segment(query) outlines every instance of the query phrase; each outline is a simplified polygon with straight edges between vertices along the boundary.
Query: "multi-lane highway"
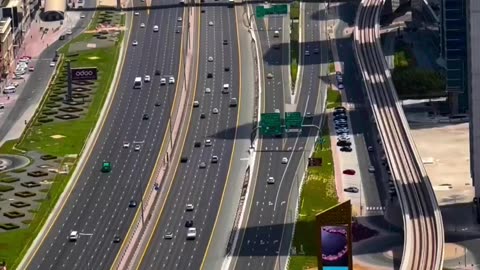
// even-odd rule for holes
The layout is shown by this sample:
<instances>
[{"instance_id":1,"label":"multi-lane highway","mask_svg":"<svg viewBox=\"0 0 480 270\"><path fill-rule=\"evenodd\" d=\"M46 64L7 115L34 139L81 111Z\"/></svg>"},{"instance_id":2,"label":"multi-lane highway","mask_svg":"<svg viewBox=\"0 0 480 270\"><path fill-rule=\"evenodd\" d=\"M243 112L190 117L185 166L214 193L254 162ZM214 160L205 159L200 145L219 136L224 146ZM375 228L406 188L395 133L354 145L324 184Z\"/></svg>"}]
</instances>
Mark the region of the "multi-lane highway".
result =
<instances>
[{"instance_id":1,"label":"multi-lane highway","mask_svg":"<svg viewBox=\"0 0 480 270\"><path fill-rule=\"evenodd\" d=\"M208 0L202 10L198 24L200 33L200 46L195 96L195 100L199 103L198 107L194 107L190 117L188 134L184 143L181 156L184 162L179 163L165 202L154 232L148 243L146 252L142 256L138 269L197 269L201 266L214 226L229 172L236 133L238 111L241 105L240 94L241 85L240 76L240 63L235 8L227 6L226 0L213 6L214 0ZM186 222L192 220L197 234L195 240L186 240L187 232ZM230 98L238 98L239 107L230 107ZM193 204L193 211L186 211L186 204ZM218 157L218 163L212 163L213 155ZM172 233L172 239L165 239L166 233ZM227 93L223 93L225 83L229 85ZM211 140L212 146L206 145L206 140ZM200 168L202 162L206 168ZM218 113L213 112L218 108ZM196 148L195 143L200 143Z\"/></svg>"},{"instance_id":2,"label":"multi-lane highway","mask_svg":"<svg viewBox=\"0 0 480 270\"><path fill-rule=\"evenodd\" d=\"M404 227L405 235L401 269L442 269L444 253L444 233L442 220L438 205L429 180L410 134L409 128L402 109L399 103L383 53L381 49L379 17L385 0L363 0L358 10L354 35L355 40L354 45L356 56L363 78L367 94L377 126L396 188L404 218Z\"/></svg>"},{"instance_id":3,"label":"multi-lane highway","mask_svg":"<svg viewBox=\"0 0 480 270\"><path fill-rule=\"evenodd\" d=\"M178 28L182 26L183 8L180 6L170 7L177 2L173 0L164 1L154 0L151 5L170 4L169 8L154 8L148 15L146 10L142 9L132 19L128 43L128 48L112 105L95 145L73 191L55 222L29 262L28 269L109 269L122 243L113 243L114 235L124 238L137 208L129 208L129 200L135 200L139 203L156 162L163 140L178 82L174 84L160 85L160 78L164 76L172 76L176 78L178 73L181 49L181 33L176 33ZM142 89L133 89L134 77L150 75L153 80L144 83ZM102 160L111 162L113 169L110 173L100 173ZM69 242L67 238L71 230L80 232L80 238L75 242ZM159 32L153 32L153 25L159 25ZM123 142L130 142L130 148L123 148ZM149 114L149 120L141 120L144 114ZM141 145L140 151L134 151L134 145ZM133 39L138 41L138 46L132 46ZM159 70L162 76L155 76L155 70ZM139 27L141 23L145 24L144 28ZM139 6L145 6L139 1Z\"/></svg>"},{"instance_id":4,"label":"multi-lane highway","mask_svg":"<svg viewBox=\"0 0 480 270\"><path fill-rule=\"evenodd\" d=\"M240 241L234 252L236 259L233 264L234 269L273 269L284 267L290 246L293 229L294 211L298 194L298 186L302 173L298 174L297 171L304 172L299 164L306 157L308 149L313 145L312 140L317 132L316 129L305 129L300 133L294 133L282 138L262 138L257 149L260 155L260 160L257 167L256 181L250 206L245 213L247 222L239 237ZM322 101L326 91L326 86L320 81L321 69L325 66L320 63L326 60L327 54L326 42L321 43L321 33L325 29L324 22L314 19L322 9L323 4L313 3L306 4L304 17L306 21L303 25L303 37L304 43L300 45L303 69L297 88L299 98L294 111L299 111L304 115L308 112L314 115L316 111L323 111L323 105L316 109L318 101ZM268 31L261 31L266 22L262 20L257 20L262 51L272 59L265 59L264 68L264 74L273 73L273 79L266 79L264 102L264 112L273 112L277 108L283 113L286 101L282 94L286 92L282 87L289 87L288 78L283 77L281 69L288 68L288 62L282 57L290 57L283 50L288 50L288 46L281 46L276 50L274 45L277 41L273 36L274 30L282 25L282 17L268 18ZM318 125L322 115L314 116L313 123ZM274 177L275 184L267 184L268 177ZM285 63L285 66L268 64L277 62ZM288 159L288 164L282 164L283 157ZM305 51L309 51L310 55L306 55Z\"/></svg>"}]
</instances>

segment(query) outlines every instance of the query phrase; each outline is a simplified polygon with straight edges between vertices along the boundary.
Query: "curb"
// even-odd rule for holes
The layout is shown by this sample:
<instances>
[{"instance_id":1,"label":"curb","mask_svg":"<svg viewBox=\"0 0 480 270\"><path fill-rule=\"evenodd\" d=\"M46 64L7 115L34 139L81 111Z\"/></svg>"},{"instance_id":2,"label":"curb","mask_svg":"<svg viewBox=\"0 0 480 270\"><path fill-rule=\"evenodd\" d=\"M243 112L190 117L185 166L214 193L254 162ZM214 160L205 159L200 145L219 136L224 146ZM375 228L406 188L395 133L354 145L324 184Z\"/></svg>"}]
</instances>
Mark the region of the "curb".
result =
<instances>
[{"instance_id":1,"label":"curb","mask_svg":"<svg viewBox=\"0 0 480 270\"><path fill-rule=\"evenodd\" d=\"M84 147L81 151L79 160L72 175L54 208L50 213L47 219L26 253L17 268L20 269L25 269L28 265L35 254L39 249L41 244L54 224L74 188L87 161L85 153L90 153L93 149L94 144L98 137L102 126L106 119L107 113L113 101L114 94L116 94L118 78L126 51L125 43L128 42L128 35L124 35L120 49L113 79L108 93L96 124L94 128L90 133ZM124 16L128 16L126 12Z\"/></svg>"}]
</instances>

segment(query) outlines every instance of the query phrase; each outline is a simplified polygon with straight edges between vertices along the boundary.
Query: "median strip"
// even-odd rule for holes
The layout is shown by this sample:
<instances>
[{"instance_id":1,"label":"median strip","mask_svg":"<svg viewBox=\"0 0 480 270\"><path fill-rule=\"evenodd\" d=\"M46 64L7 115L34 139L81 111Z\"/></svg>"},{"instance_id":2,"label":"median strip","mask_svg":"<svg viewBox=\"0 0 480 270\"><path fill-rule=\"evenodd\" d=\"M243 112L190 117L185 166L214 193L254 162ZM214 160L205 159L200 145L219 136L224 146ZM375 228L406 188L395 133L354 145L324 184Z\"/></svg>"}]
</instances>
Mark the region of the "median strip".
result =
<instances>
[{"instance_id":1,"label":"median strip","mask_svg":"<svg viewBox=\"0 0 480 270\"><path fill-rule=\"evenodd\" d=\"M88 30L72 40L59 51L57 61L57 71L33 117L19 140L6 142L0 149L0 153L21 154L28 157L32 162L22 170L17 170L4 173L7 177L18 178L22 186L29 190L19 195L13 191L3 193L0 198L0 212L4 212L3 204L8 205L10 200L21 201L28 201L29 205L18 209L19 214L28 213L25 217L18 216L9 223L18 224L29 224L21 229L8 230L0 229L0 260L4 261L9 268L16 268L49 217L73 174L86 145L87 140L94 129L110 90L120 53L120 49L124 34L125 16L119 13L111 11L102 11L95 14L93 21ZM89 67L96 67L97 79L75 80L72 84L72 92L70 98L66 98L67 93L68 75L67 68L69 60L71 69ZM34 163L42 163L37 166L33 167ZM108 24L109 28L101 27ZM42 168L42 164L49 165Z\"/></svg>"}]
</instances>

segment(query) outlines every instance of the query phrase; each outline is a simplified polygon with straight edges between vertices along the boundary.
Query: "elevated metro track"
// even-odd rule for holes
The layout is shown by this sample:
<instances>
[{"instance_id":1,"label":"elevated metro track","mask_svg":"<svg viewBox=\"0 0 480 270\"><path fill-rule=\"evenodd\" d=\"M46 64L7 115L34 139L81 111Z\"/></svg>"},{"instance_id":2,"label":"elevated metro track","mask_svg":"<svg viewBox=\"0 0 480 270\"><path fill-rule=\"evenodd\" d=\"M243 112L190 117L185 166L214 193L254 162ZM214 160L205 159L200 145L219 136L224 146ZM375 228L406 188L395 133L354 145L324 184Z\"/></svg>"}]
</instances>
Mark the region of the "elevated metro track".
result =
<instances>
[{"instance_id":1,"label":"elevated metro track","mask_svg":"<svg viewBox=\"0 0 480 270\"><path fill-rule=\"evenodd\" d=\"M427 269L438 270L442 269L444 254L444 231L442 219L439 207L429 179L423 166L410 133L407 121L400 104L381 48L379 19L385 0L362 0L357 13L354 36L354 46L356 58L362 74L365 88L377 126L395 185L403 214L404 228L404 248L400 270L423 270Z\"/></svg>"}]
</instances>

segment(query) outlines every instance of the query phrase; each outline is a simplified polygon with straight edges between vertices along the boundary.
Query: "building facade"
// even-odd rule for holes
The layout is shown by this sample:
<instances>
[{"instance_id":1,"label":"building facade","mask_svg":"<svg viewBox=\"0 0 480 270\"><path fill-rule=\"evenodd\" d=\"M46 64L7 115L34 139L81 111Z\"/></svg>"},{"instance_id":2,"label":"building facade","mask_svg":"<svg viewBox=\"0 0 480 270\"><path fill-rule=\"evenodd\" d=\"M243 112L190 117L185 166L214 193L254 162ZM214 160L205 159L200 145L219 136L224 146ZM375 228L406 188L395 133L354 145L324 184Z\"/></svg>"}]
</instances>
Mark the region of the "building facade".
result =
<instances>
[{"instance_id":1,"label":"building facade","mask_svg":"<svg viewBox=\"0 0 480 270\"><path fill-rule=\"evenodd\" d=\"M0 18L0 75L3 79L7 76L11 68L14 64L15 56L14 58L13 41L13 36L11 24L11 19L7 17L8 18Z\"/></svg>"}]
</instances>

